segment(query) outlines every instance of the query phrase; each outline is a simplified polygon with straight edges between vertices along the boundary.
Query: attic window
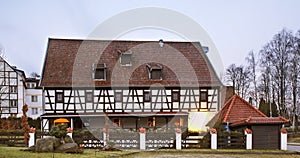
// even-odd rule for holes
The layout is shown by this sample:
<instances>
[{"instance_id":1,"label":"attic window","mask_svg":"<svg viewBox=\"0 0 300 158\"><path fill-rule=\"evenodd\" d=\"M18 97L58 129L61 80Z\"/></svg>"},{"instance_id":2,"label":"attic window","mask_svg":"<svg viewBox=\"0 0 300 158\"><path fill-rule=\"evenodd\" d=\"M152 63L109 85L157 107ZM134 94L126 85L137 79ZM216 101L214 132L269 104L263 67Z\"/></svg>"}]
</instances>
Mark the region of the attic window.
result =
<instances>
[{"instance_id":1,"label":"attic window","mask_svg":"<svg viewBox=\"0 0 300 158\"><path fill-rule=\"evenodd\" d=\"M147 64L146 66L147 66L148 71L148 75L149 79L156 80L162 80L162 66L159 64L154 65L156 66L151 66Z\"/></svg>"},{"instance_id":2,"label":"attic window","mask_svg":"<svg viewBox=\"0 0 300 158\"><path fill-rule=\"evenodd\" d=\"M132 52L128 51L127 52L123 52L119 51L120 55L120 62L121 66L132 66L132 62L131 58L132 56Z\"/></svg>"},{"instance_id":3,"label":"attic window","mask_svg":"<svg viewBox=\"0 0 300 158\"><path fill-rule=\"evenodd\" d=\"M105 63L103 64L97 64L97 66L95 66L94 71L94 79L101 80L106 80L106 65Z\"/></svg>"},{"instance_id":4,"label":"attic window","mask_svg":"<svg viewBox=\"0 0 300 158\"><path fill-rule=\"evenodd\" d=\"M200 101L203 102L207 102L208 100L208 92L206 91L201 91L200 94Z\"/></svg>"}]
</instances>

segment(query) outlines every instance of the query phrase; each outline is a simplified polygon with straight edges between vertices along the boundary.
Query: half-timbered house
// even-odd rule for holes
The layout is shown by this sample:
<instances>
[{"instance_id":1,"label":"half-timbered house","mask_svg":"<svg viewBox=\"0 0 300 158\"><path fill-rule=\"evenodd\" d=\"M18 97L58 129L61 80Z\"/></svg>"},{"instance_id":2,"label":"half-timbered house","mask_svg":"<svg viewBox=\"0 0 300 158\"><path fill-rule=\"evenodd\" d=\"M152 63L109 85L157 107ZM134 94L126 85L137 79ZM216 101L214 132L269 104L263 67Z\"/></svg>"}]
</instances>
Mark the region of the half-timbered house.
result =
<instances>
[{"instance_id":1,"label":"half-timbered house","mask_svg":"<svg viewBox=\"0 0 300 158\"><path fill-rule=\"evenodd\" d=\"M44 96L43 105L44 114L41 116L42 122L42 130L49 130L57 118L66 118L69 122L69 126L75 129L88 128L101 129L108 124L112 127L132 130L136 130L143 127L149 130L182 128L183 130L201 125L206 126L205 118L209 113L212 117L220 108L221 103L221 87L222 85L208 59L199 42L165 42L162 40L158 41L122 41L55 39L49 39L43 68L41 84Z\"/></svg>"},{"instance_id":2,"label":"half-timbered house","mask_svg":"<svg viewBox=\"0 0 300 158\"><path fill-rule=\"evenodd\" d=\"M24 104L24 94L25 88L24 83L25 79L25 75L24 71L18 69L14 66L12 66L8 63L1 57L0 58L0 113L1 117L18 117L22 116L22 107Z\"/></svg>"}]
</instances>

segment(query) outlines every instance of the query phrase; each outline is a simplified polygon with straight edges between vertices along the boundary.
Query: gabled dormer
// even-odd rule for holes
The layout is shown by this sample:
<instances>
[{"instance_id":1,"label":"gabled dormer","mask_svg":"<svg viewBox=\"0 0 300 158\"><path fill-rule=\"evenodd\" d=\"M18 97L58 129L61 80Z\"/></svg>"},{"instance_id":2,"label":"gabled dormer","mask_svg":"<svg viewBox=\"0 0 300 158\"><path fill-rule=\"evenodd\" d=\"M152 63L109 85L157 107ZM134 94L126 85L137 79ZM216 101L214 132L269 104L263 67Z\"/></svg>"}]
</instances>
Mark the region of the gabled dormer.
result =
<instances>
[{"instance_id":1,"label":"gabled dormer","mask_svg":"<svg viewBox=\"0 0 300 158\"><path fill-rule=\"evenodd\" d=\"M147 69L148 71L148 75L149 79L154 80L162 80L162 66L159 64L152 65L146 64Z\"/></svg>"}]
</instances>

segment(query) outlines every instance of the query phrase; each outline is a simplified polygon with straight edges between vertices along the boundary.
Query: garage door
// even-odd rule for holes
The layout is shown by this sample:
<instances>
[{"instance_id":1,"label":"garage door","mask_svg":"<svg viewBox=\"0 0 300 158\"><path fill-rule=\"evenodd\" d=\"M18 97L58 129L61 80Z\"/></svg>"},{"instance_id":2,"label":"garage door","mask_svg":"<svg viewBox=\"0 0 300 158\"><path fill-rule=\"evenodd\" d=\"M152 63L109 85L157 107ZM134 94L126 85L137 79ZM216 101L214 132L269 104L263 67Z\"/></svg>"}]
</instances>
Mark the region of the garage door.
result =
<instances>
[{"instance_id":1,"label":"garage door","mask_svg":"<svg viewBox=\"0 0 300 158\"><path fill-rule=\"evenodd\" d=\"M271 126L252 126L253 134L253 149L279 149L280 147L280 129L278 125L275 125Z\"/></svg>"}]
</instances>

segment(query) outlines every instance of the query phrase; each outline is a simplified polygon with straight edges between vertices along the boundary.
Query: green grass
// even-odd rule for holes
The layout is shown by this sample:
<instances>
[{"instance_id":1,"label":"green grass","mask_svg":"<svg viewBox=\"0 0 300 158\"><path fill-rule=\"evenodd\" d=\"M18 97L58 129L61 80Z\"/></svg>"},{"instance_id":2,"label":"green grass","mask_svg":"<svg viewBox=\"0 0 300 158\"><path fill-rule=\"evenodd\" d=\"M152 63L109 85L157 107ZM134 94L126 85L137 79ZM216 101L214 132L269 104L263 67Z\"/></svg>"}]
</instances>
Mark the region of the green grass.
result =
<instances>
[{"instance_id":1,"label":"green grass","mask_svg":"<svg viewBox=\"0 0 300 158\"><path fill-rule=\"evenodd\" d=\"M116 156L125 155L135 152L133 151L111 151L109 152L96 150L94 149L85 149L83 154L77 154L57 153L37 153L26 151L22 151L27 148L13 147L0 147L0 158L45 158L98 158L111 157ZM97 151L99 152L94 152Z\"/></svg>"},{"instance_id":2,"label":"green grass","mask_svg":"<svg viewBox=\"0 0 300 158\"><path fill-rule=\"evenodd\" d=\"M293 143L300 143L300 137L290 137L289 139L288 137L288 142Z\"/></svg>"},{"instance_id":3,"label":"green grass","mask_svg":"<svg viewBox=\"0 0 300 158\"><path fill-rule=\"evenodd\" d=\"M128 150L122 151L104 151L94 152L97 150L91 149L85 149L83 154L74 154L52 153L35 153L27 151L22 151L26 148L14 147L5 147L1 146L0 149L0 158L59 158L92 158L115 157L132 157L130 158L137 157L188 157L192 158L199 157L239 157L262 158L295 158L300 156L295 153L287 151L273 150L225 150L220 149L216 150L204 149L189 149L177 150L171 149L167 150L145 151Z\"/></svg>"}]
</instances>

